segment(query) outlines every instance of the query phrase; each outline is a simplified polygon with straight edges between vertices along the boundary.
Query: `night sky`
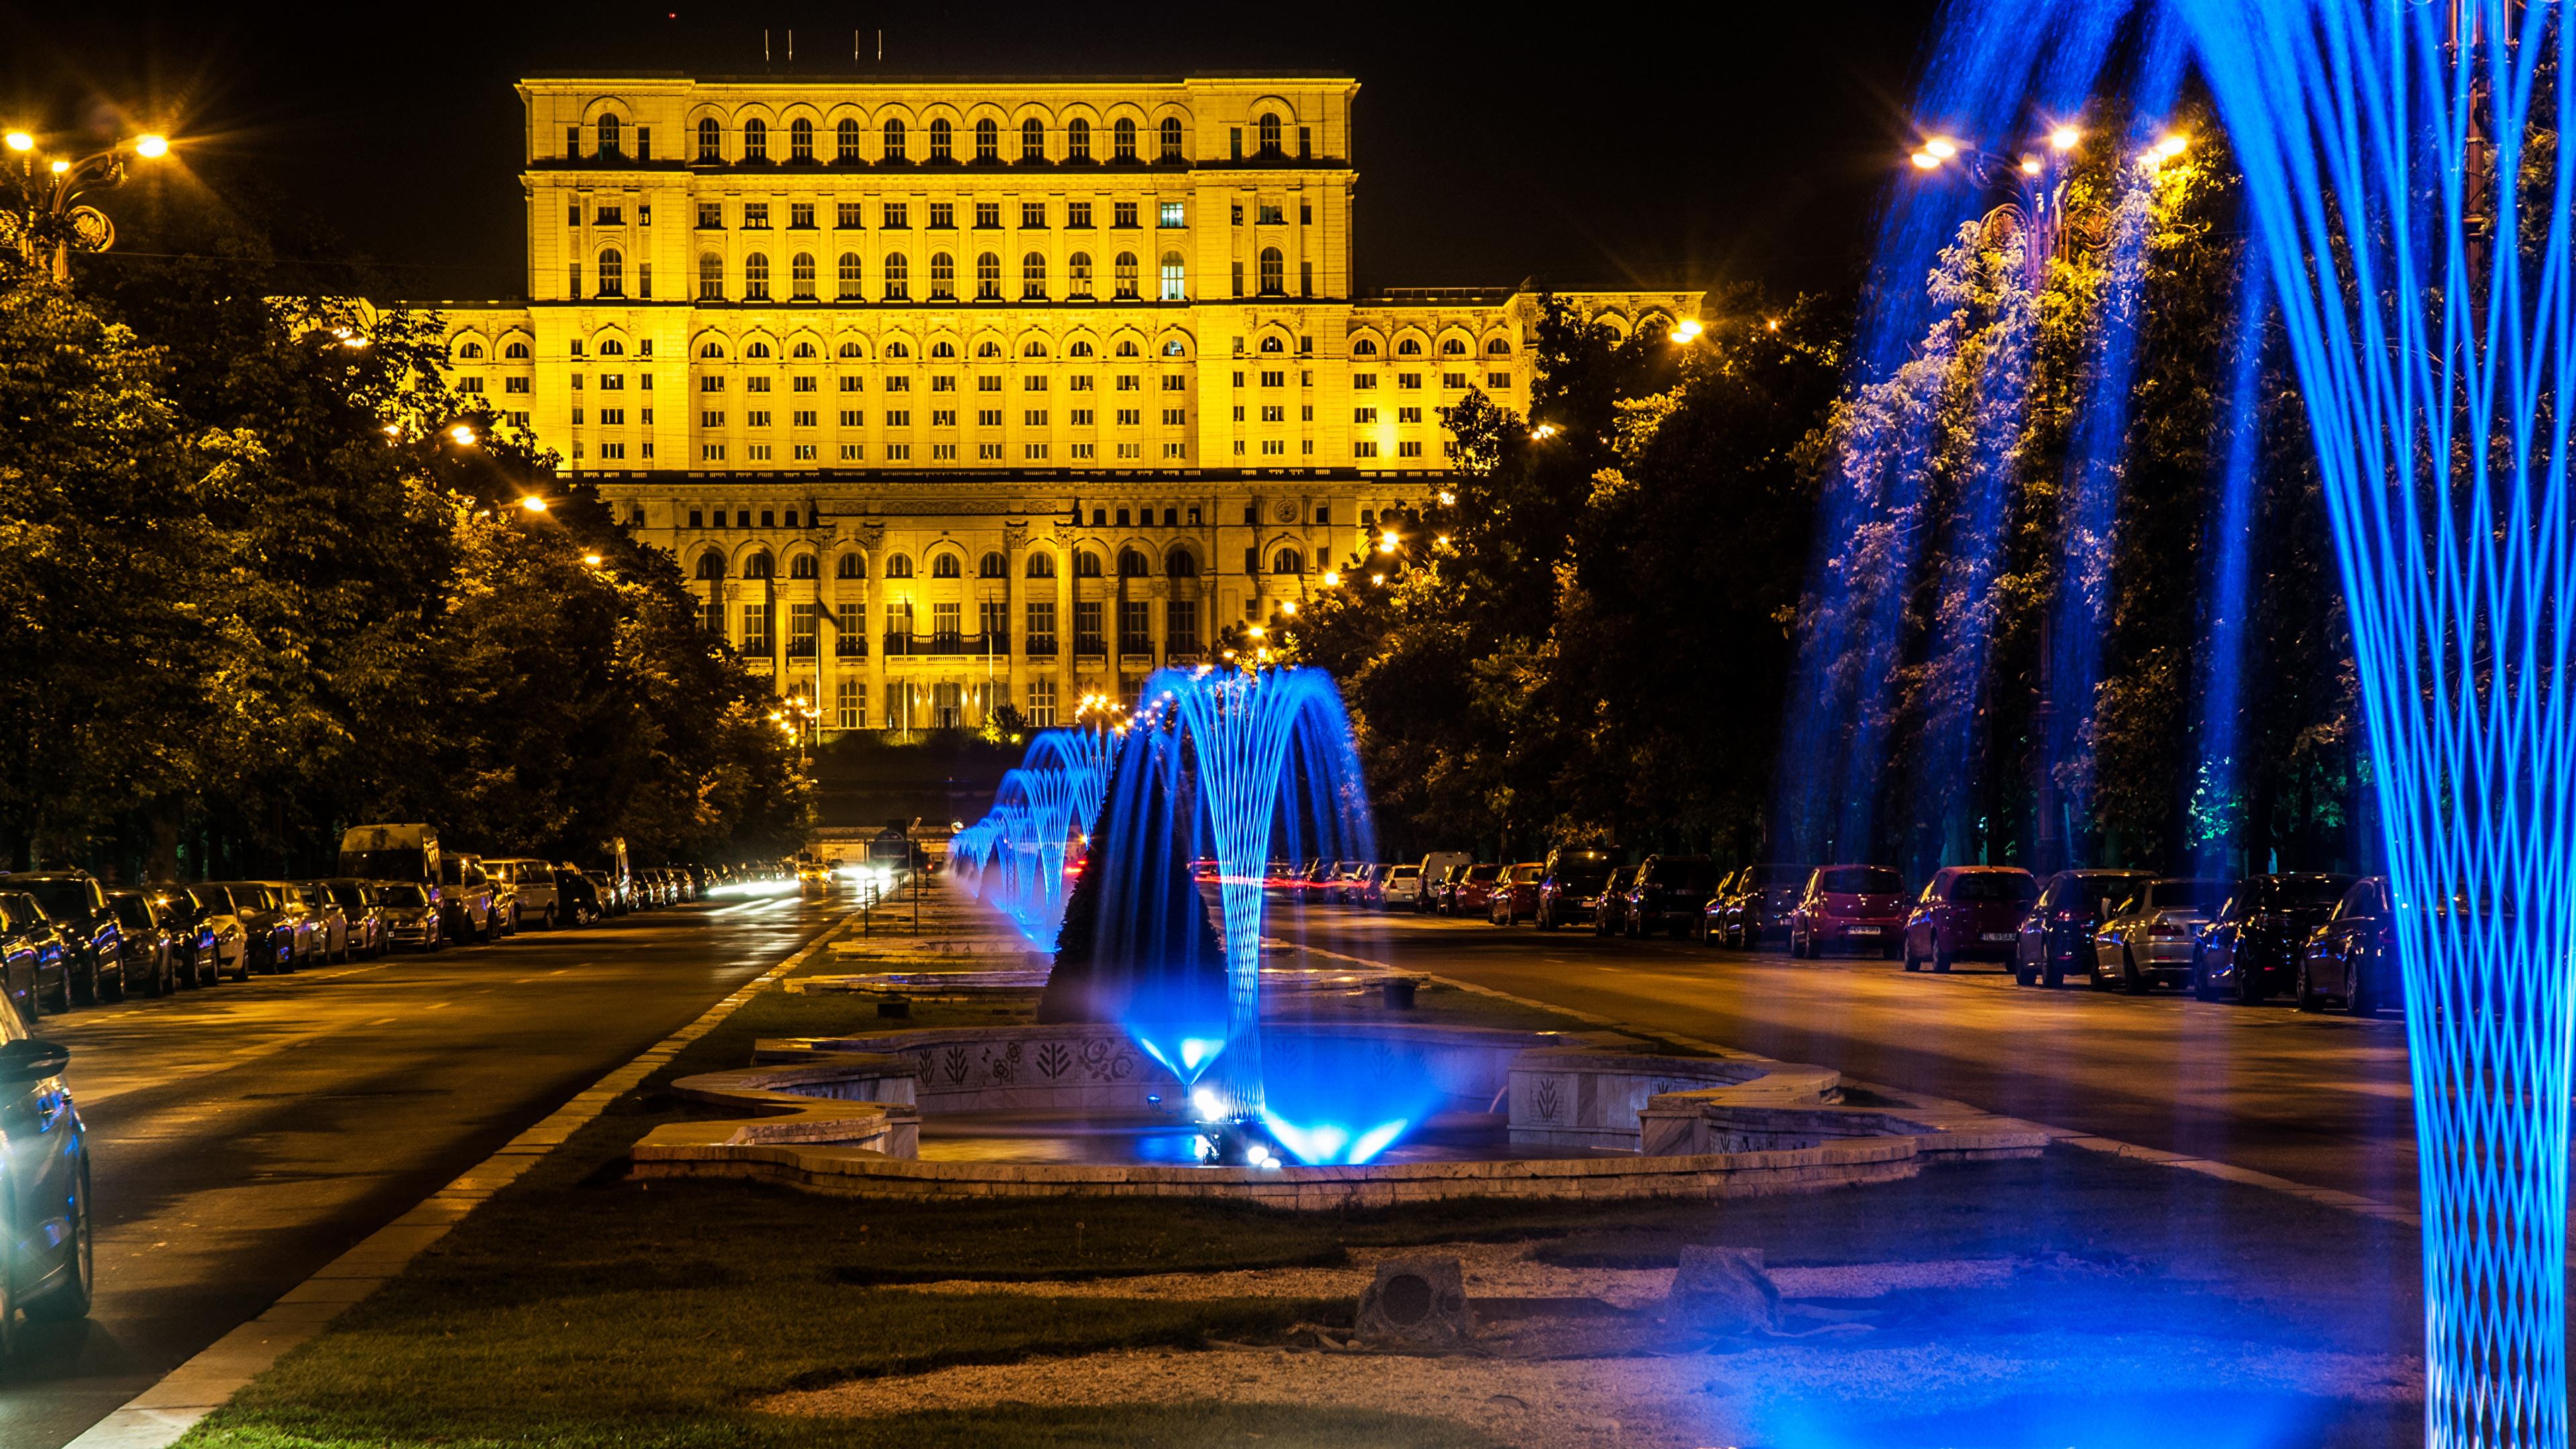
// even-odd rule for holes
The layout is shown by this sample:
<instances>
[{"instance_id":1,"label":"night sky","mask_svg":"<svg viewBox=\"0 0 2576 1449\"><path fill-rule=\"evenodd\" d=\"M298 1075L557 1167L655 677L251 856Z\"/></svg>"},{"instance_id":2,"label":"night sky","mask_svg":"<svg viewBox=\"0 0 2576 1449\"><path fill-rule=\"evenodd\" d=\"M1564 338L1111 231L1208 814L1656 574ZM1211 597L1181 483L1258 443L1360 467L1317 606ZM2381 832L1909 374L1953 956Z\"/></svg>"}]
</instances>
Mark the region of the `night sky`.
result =
<instances>
[{"instance_id":1,"label":"night sky","mask_svg":"<svg viewBox=\"0 0 2576 1449\"><path fill-rule=\"evenodd\" d=\"M1318 71L1358 77L1359 269L1363 286L1512 284L1528 276L1559 287L1706 286L1753 280L1778 291L1850 288L1861 265L1876 197L1912 142L1901 108L1935 0L1821 0L1666 7L1137 6L916 4L898 8L611 3L332 7L56 3L40 11L0 4L0 120L49 132L168 129L196 171L218 187L266 190L256 210L315 220L409 298L520 296L524 288L517 77L538 69L629 68L720 74L1157 74L1204 70ZM886 62L851 64L853 28L871 49L882 26ZM130 243L148 246L148 217L124 218Z\"/></svg>"}]
</instances>

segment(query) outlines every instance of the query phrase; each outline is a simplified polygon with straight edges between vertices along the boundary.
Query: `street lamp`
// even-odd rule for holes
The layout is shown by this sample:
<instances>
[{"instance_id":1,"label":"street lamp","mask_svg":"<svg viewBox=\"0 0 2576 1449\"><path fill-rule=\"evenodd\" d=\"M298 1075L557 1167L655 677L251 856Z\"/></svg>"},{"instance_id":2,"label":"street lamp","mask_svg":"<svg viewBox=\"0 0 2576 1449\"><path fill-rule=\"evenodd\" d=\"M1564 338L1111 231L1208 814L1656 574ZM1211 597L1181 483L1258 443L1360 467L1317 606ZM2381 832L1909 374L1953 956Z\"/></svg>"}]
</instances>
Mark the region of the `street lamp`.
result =
<instances>
[{"instance_id":1,"label":"street lamp","mask_svg":"<svg viewBox=\"0 0 2576 1449\"><path fill-rule=\"evenodd\" d=\"M153 132L78 158L50 157L38 171L38 137L19 128L0 137L8 152L20 158L14 194L0 214L0 239L13 246L30 270L43 265L58 284L68 284L71 251L105 252L115 241L115 226L104 212L81 201L86 194L122 185L129 159L160 159L170 154L169 138Z\"/></svg>"}]
</instances>

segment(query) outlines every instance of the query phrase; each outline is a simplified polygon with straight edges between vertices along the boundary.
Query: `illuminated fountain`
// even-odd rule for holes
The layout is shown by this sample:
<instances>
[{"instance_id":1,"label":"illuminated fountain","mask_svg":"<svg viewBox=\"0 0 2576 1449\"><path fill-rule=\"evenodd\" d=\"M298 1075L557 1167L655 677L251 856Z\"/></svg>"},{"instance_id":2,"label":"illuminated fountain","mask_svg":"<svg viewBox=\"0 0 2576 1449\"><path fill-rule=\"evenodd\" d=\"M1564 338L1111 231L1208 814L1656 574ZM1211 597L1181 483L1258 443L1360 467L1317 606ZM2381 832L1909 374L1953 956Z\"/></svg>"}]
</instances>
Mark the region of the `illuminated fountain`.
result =
<instances>
[{"instance_id":1,"label":"illuminated fountain","mask_svg":"<svg viewBox=\"0 0 2576 1449\"><path fill-rule=\"evenodd\" d=\"M1054 951L1064 911L1068 861L1083 847L1099 811L1115 737L1103 728L1042 731L1031 743L1019 767L1005 773L991 811L952 839L950 857L967 889L1008 916L1034 950Z\"/></svg>"}]
</instances>

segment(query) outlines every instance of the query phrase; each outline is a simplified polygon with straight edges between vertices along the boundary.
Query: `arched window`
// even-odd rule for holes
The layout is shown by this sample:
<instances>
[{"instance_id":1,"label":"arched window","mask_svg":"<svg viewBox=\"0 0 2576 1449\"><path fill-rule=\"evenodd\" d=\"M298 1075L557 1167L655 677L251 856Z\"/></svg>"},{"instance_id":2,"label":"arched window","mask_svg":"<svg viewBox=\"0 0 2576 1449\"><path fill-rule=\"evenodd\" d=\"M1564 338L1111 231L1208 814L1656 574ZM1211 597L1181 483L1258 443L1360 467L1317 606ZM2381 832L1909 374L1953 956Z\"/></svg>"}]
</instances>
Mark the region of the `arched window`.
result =
<instances>
[{"instance_id":1,"label":"arched window","mask_svg":"<svg viewBox=\"0 0 2576 1449\"><path fill-rule=\"evenodd\" d=\"M1354 355L1372 357L1378 354L1378 347L1374 340L1363 336L1355 342L1353 346Z\"/></svg>"},{"instance_id":2,"label":"arched window","mask_svg":"<svg viewBox=\"0 0 2576 1449\"><path fill-rule=\"evenodd\" d=\"M812 554L799 552L790 559L790 578L800 580L810 580L818 577L818 566L816 557Z\"/></svg>"},{"instance_id":3,"label":"arched window","mask_svg":"<svg viewBox=\"0 0 2576 1449\"><path fill-rule=\"evenodd\" d=\"M790 355L797 359L810 359L818 356L817 350L812 342L808 340L800 340L794 346Z\"/></svg>"},{"instance_id":4,"label":"arched window","mask_svg":"<svg viewBox=\"0 0 2576 1449\"><path fill-rule=\"evenodd\" d=\"M980 359L998 358L1003 356L1003 350L999 344L989 339L979 343L976 347L974 355Z\"/></svg>"},{"instance_id":5,"label":"arched window","mask_svg":"<svg viewBox=\"0 0 2576 1449\"><path fill-rule=\"evenodd\" d=\"M698 579L708 581L717 581L724 578L726 572L724 556L719 551L711 549L702 553L698 558L695 572Z\"/></svg>"},{"instance_id":6,"label":"arched window","mask_svg":"<svg viewBox=\"0 0 2576 1449\"><path fill-rule=\"evenodd\" d=\"M622 296L623 270L622 252L615 248L605 248L599 254L597 260L597 297L612 298Z\"/></svg>"},{"instance_id":7,"label":"arched window","mask_svg":"<svg viewBox=\"0 0 2576 1449\"><path fill-rule=\"evenodd\" d=\"M910 357L910 351L906 343L897 340L886 343L881 356L890 359L901 359Z\"/></svg>"},{"instance_id":8,"label":"arched window","mask_svg":"<svg viewBox=\"0 0 2576 1449\"><path fill-rule=\"evenodd\" d=\"M530 351L527 344L523 341L513 341L505 346L503 353L504 358L522 360L530 358Z\"/></svg>"},{"instance_id":9,"label":"arched window","mask_svg":"<svg viewBox=\"0 0 2576 1449\"><path fill-rule=\"evenodd\" d=\"M703 164L720 163L722 158L721 126L714 117L703 117L696 124L697 161Z\"/></svg>"},{"instance_id":10,"label":"arched window","mask_svg":"<svg viewBox=\"0 0 2576 1449\"><path fill-rule=\"evenodd\" d=\"M1090 142L1090 122L1085 118L1077 116L1069 121L1066 129L1067 159L1075 161L1087 161L1091 159Z\"/></svg>"},{"instance_id":11,"label":"arched window","mask_svg":"<svg viewBox=\"0 0 2576 1449\"><path fill-rule=\"evenodd\" d=\"M1137 128L1133 118L1119 117L1113 124L1113 161L1131 162L1137 159Z\"/></svg>"},{"instance_id":12,"label":"arched window","mask_svg":"<svg viewBox=\"0 0 2576 1449\"><path fill-rule=\"evenodd\" d=\"M1194 552L1185 547L1172 549L1166 560L1166 571L1170 576L1178 578L1195 578L1198 574L1198 565Z\"/></svg>"},{"instance_id":13,"label":"arched window","mask_svg":"<svg viewBox=\"0 0 2576 1449\"><path fill-rule=\"evenodd\" d=\"M866 578L866 568L864 556L854 552L841 554L836 561L835 575L838 580L857 580Z\"/></svg>"},{"instance_id":14,"label":"arched window","mask_svg":"<svg viewBox=\"0 0 2576 1449\"><path fill-rule=\"evenodd\" d=\"M1091 259L1086 252L1074 252L1068 260L1068 290L1070 297L1087 298L1091 296Z\"/></svg>"},{"instance_id":15,"label":"arched window","mask_svg":"<svg viewBox=\"0 0 2576 1449\"><path fill-rule=\"evenodd\" d=\"M1469 349L1464 339L1453 336L1442 340L1441 353L1445 356L1468 356Z\"/></svg>"},{"instance_id":16,"label":"arched window","mask_svg":"<svg viewBox=\"0 0 2576 1449\"><path fill-rule=\"evenodd\" d=\"M763 162L767 160L767 128L765 122L757 118L745 120L742 127L743 159L750 162Z\"/></svg>"},{"instance_id":17,"label":"arched window","mask_svg":"<svg viewBox=\"0 0 2576 1449\"><path fill-rule=\"evenodd\" d=\"M881 125L882 159L892 162L902 162L906 160L906 130L904 122L899 118L888 118Z\"/></svg>"},{"instance_id":18,"label":"arched window","mask_svg":"<svg viewBox=\"0 0 2576 1449\"><path fill-rule=\"evenodd\" d=\"M1118 561L1120 578L1138 578L1150 576L1151 571L1150 563L1141 552L1133 548L1121 549Z\"/></svg>"},{"instance_id":19,"label":"arched window","mask_svg":"<svg viewBox=\"0 0 2576 1449\"><path fill-rule=\"evenodd\" d=\"M1266 156L1276 156L1281 152L1282 126L1279 116L1274 113L1261 116L1257 124L1259 153Z\"/></svg>"},{"instance_id":20,"label":"arched window","mask_svg":"<svg viewBox=\"0 0 2576 1449\"><path fill-rule=\"evenodd\" d=\"M1003 554L996 552L987 552L979 559L979 577L989 579L1007 578L1007 564Z\"/></svg>"},{"instance_id":21,"label":"arched window","mask_svg":"<svg viewBox=\"0 0 2576 1449\"><path fill-rule=\"evenodd\" d=\"M1166 117L1160 124L1160 159L1164 161L1178 161L1182 159L1183 129L1178 117Z\"/></svg>"},{"instance_id":22,"label":"arched window","mask_svg":"<svg viewBox=\"0 0 2576 1449\"><path fill-rule=\"evenodd\" d=\"M932 556L932 577L936 579L952 579L961 577L962 571L960 558L956 553L942 552Z\"/></svg>"},{"instance_id":23,"label":"arched window","mask_svg":"<svg viewBox=\"0 0 2576 1449\"><path fill-rule=\"evenodd\" d=\"M1041 551L1032 553L1028 556L1025 573L1029 579L1054 579L1057 575L1056 561L1053 554Z\"/></svg>"},{"instance_id":24,"label":"arched window","mask_svg":"<svg viewBox=\"0 0 2576 1449\"><path fill-rule=\"evenodd\" d=\"M470 359L478 359L484 357L484 350L481 344L470 340L463 343L458 350L458 354L461 358Z\"/></svg>"},{"instance_id":25,"label":"arched window","mask_svg":"<svg viewBox=\"0 0 2576 1449\"><path fill-rule=\"evenodd\" d=\"M754 252L747 255L745 262L745 299L750 300L766 300L770 297L769 284L769 263L764 253Z\"/></svg>"},{"instance_id":26,"label":"arched window","mask_svg":"<svg viewBox=\"0 0 2576 1449\"><path fill-rule=\"evenodd\" d=\"M810 118L798 117L790 123L789 159L793 162L811 162L814 158L814 128Z\"/></svg>"},{"instance_id":27,"label":"arched window","mask_svg":"<svg viewBox=\"0 0 2576 1449\"><path fill-rule=\"evenodd\" d=\"M944 252L936 252L930 260L929 277L929 295L934 299L946 299L953 296L954 266L952 257Z\"/></svg>"},{"instance_id":28,"label":"arched window","mask_svg":"<svg viewBox=\"0 0 2576 1449\"><path fill-rule=\"evenodd\" d=\"M908 579L914 576L912 560L906 555L898 553L892 555L886 560L885 577L889 579Z\"/></svg>"},{"instance_id":29,"label":"arched window","mask_svg":"<svg viewBox=\"0 0 2576 1449\"><path fill-rule=\"evenodd\" d=\"M1176 251L1168 251L1162 255L1160 264L1158 298L1163 301L1186 301L1185 266L1182 254Z\"/></svg>"},{"instance_id":30,"label":"arched window","mask_svg":"<svg viewBox=\"0 0 2576 1449\"><path fill-rule=\"evenodd\" d=\"M836 125L836 161L843 164L858 163L861 159L861 128L856 118L844 117Z\"/></svg>"},{"instance_id":31,"label":"arched window","mask_svg":"<svg viewBox=\"0 0 2576 1449\"><path fill-rule=\"evenodd\" d=\"M1046 259L1042 253L1033 251L1024 255L1022 266L1022 296L1024 300L1044 300L1047 294L1046 275Z\"/></svg>"},{"instance_id":32,"label":"arched window","mask_svg":"<svg viewBox=\"0 0 2576 1449\"><path fill-rule=\"evenodd\" d=\"M613 336L601 340L596 347L598 355L605 357L624 356L625 350L622 342Z\"/></svg>"},{"instance_id":33,"label":"arched window","mask_svg":"<svg viewBox=\"0 0 2576 1449\"><path fill-rule=\"evenodd\" d=\"M1284 293L1284 256L1277 247L1264 247L1258 256L1258 292L1263 295L1279 295ZM1273 337L1269 342L1277 342Z\"/></svg>"},{"instance_id":34,"label":"arched window","mask_svg":"<svg viewBox=\"0 0 2576 1449\"><path fill-rule=\"evenodd\" d=\"M614 114L600 116L597 123L598 149L603 156L617 156L622 148L622 120Z\"/></svg>"},{"instance_id":35,"label":"arched window","mask_svg":"<svg viewBox=\"0 0 2576 1449\"><path fill-rule=\"evenodd\" d=\"M863 265L861 255L855 252L844 252L838 257L837 268L838 296L843 299L856 299L862 295ZM843 344L847 347L855 344Z\"/></svg>"},{"instance_id":36,"label":"arched window","mask_svg":"<svg viewBox=\"0 0 2576 1449\"><path fill-rule=\"evenodd\" d=\"M1263 336L1257 350L1264 354L1275 354L1284 353L1285 349L1284 339L1275 334Z\"/></svg>"},{"instance_id":37,"label":"arched window","mask_svg":"<svg viewBox=\"0 0 2576 1449\"><path fill-rule=\"evenodd\" d=\"M1137 344L1133 339L1122 339L1117 346L1115 355L1120 358L1133 358L1141 355Z\"/></svg>"},{"instance_id":38,"label":"arched window","mask_svg":"<svg viewBox=\"0 0 2576 1449\"><path fill-rule=\"evenodd\" d=\"M1043 340L1032 338L1023 344L1022 353L1023 358L1044 359L1048 354L1048 349Z\"/></svg>"},{"instance_id":39,"label":"arched window","mask_svg":"<svg viewBox=\"0 0 2576 1449\"><path fill-rule=\"evenodd\" d=\"M722 299L724 292L724 264L722 255L710 252L701 255L699 259L698 297L702 300Z\"/></svg>"},{"instance_id":40,"label":"arched window","mask_svg":"<svg viewBox=\"0 0 2576 1449\"><path fill-rule=\"evenodd\" d=\"M1077 550L1074 556L1074 574L1076 578L1097 578L1102 576L1101 561L1098 554L1088 550Z\"/></svg>"},{"instance_id":41,"label":"arched window","mask_svg":"<svg viewBox=\"0 0 2576 1449\"><path fill-rule=\"evenodd\" d=\"M982 162L998 162L998 125L991 117L977 119L974 128L975 160Z\"/></svg>"},{"instance_id":42,"label":"arched window","mask_svg":"<svg viewBox=\"0 0 2576 1449\"><path fill-rule=\"evenodd\" d=\"M726 355L724 347L719 341L709 340L702 344L699 350L699 357L703 359L721 359Z\"/></svg>"},{"instance_id":43,"label":"arched window","mask_svg":"<svg viewBox=\"0 0 2576 1449\"><path fill-rule=\"evenodd\" d=\"M1074 358L1088 358L1094 356L1094 346L1087 340L1076 339L1067 349L1067 356Z\"/></svg>"},{"instance_id":44,"label":"arched window","mask_svg":"<svg viewBox=\"0 0 2576 1449\"><path fill-rule=\"evenodd\" d=\"M775 570L773 556L765 550L754 552L747 561L745 568L745 577L752 579L770 579L774 577Z\"/></svg>"},{"instance_id":45,"label":"arched window","mask_svg":"<svg viewBox=\"0 0 2576 1449\"><path fill-rule=\"evenodd\" d=\"M767 358L771 356L771 349L767 343L755 340L747 345L742 354L747 358Z\"/></svg>"},{"instance_id":46,"label":"arched window","mask_svg":"<svg viewBox=\"0 0 2576 1449\"><path fill-rule=\"evenodd\" d=\"M1511 354L1512 348L1510 342L1506 339L1498 336L1489 340L1486 344L1485 350L1488 355L1497 356L1507 356Z\"/></svg>"},{"instance_id":47,"label":"arched window","mask_svg":"<svg viewBox=\"0 0 2576 1449\"><path fill-rule=\"evenodd\" d=\"M1173 338L1165 341L1161 349L1162 355L1168 357L1184 357L1188 354L1186 344L1180 338Z\"/></svg>"},{"instance_id":48,"label":"arched window","mask_svg":"<svg viewBox=\"0 0 2576 1449\"><path fill-rule=\"evenodd\" d=\"M863 360L865 356L864 345L855 339L841 342L837 350L837 356L842 359Z\"/></svg>"},{"instance_id":49,"label":"arched window","mask_svg":"<svg viewBox=\"0 0 2576 1449\"><path fill-rule=\"evenodd\" d=\"M1137 257L1131 252L1121 252L1115 258L1113 264L1113 280L1115 298L1132 300L1138 297L1139 267Z\"/></svg>"},{"instance_id":50,"label":"arched window","mask_svg":"<svg viewBox=\"0 0 2576 1449\"><path fill-rule=\"evenodd\" d=\"M904 253L889 253L885 260L883 282L885 299L892 301L908 300L908 263Z\"/></svg>"},{"instance_id":51,"label":"arched window","mask_svg":"<svg viewBox=\"0 0 2576 1449\"><path fill-rule=\"evenodd\" d=\"M931 358L938 359L954 358L957 354L954 344L944 339L933 343L928 354Z\"/></svg>"},{"instance_id":52,"label":"arched window","mask_svg":"<svg viewBox=\"0 0 2576 1449\"><path fill-rule=\"evenodd\" d=\"M1024 120L1021 126L1020 160L1025 163L1042 162L1045 158L1044 128L1041 121L1033 117Z\"/></svg>"},{"instance_id":53,"label":"arched window","mask_svg":"<svg viewBox=\"0 0 2576 1449\"><path fill-rule=\"evenodd\" d=\"M998 300L1001 296L1001 265L997 254L988 252L979 254L976 260L977 296L978 300Z\"/></svg>"},{"instance_id":54,"label":"arched window","mask_svg":"<svg viewBox=\"0 0 2576 1449\"><path fill-rule=\"evenodd\" d=\"M816 277L815 260L811 254L800 252L793 255L791 262L791 290L793 298L801 300L813 300L816 295L815 285Z\"/></svg>"},{"instance_id":55,"label":"arched window","mask_svg":"<svg viewBox=\"0 0 2576 1449\"><path fill-rule=\"evenodd\" d=\"M1275 555L1273 561L1273 573L1285 575L1293 575L1302 573L1304 567L1302 554L1295 548L1280 549Z\"/></svg>"},{"instance_id":56,"label":"arched window","mask_svg":"<svg viewBox=\"0 0 2576 1449\"><path fill-rule=\"evenodd\" d=\"M1399 341L1396 351L1398 356L1415 356L1420 355L1421 349L1418 340L1411 338L1404 338Z\"/></svg>"},{"instance_id":57,"label":"arched window","mask_svg":"<svg viewBox=\"0 0 2576 1449\"><path fill-rule=\"evenodd\" d=\"M929 127L929 153L927 160L934 163L952 161L952 126L944 116L932 120Z\"/></svg>"}]
</instances>

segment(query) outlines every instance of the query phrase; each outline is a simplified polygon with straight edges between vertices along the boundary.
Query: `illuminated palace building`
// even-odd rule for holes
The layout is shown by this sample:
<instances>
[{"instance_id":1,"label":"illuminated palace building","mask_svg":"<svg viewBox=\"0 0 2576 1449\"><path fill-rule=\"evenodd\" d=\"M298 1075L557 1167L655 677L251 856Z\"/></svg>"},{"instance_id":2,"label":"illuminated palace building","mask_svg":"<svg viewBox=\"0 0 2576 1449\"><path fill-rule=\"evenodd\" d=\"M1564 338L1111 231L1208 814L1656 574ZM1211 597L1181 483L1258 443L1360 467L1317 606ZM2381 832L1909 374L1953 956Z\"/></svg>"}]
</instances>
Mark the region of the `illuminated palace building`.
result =
<instances>
[{"instance_id":1,"label":"illuminated palace building","mask_svg":"<svg viewBox=\"0 0 2576 1449\"><path fill-rule=\"evenodd\" d=\"M1525 289L1429 289L1353 294L1354 80L1322 77L856 81L628 74L525 81L528 302L441 305L460 384L596 484L643 539L671 550L701 596L704 620L789 693L811 693L825 729L970 727L1007 702L1041 725L1066 719L1084 694L1130 697L1154 666L1196 662L1226 628L1306 597L1367 541L1380 514L1410 506L1445 468L1443 411L1472 389L1525 411L1539 298ZM1569 295L1584 312L1625 330L1697 314L1698 293Z\"/></svg>"}]
</instances>

